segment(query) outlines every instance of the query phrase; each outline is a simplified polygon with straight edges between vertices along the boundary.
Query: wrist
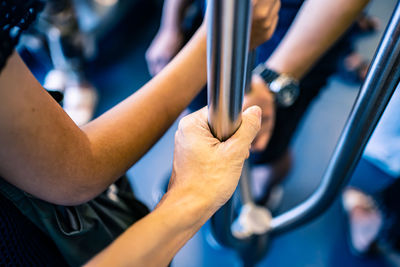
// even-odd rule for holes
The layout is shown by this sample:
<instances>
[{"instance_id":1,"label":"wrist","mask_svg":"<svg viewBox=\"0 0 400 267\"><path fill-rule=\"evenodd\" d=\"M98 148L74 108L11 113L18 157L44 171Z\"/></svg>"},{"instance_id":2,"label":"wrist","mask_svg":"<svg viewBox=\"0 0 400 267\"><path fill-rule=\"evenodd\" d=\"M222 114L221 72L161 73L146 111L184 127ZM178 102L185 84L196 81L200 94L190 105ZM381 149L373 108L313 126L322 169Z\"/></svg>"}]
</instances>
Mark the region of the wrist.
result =
<instances>
[{"instance_id":1,"label":"wrist","mask_svg":"<svg viewBox=\"0 0 400 267\"><path fill-rule=\"evenodd\" d=\"M264 64L266 65L266 67L278 73L287 75L295 79L299 80L301 79L303 75L303 71L298 69L291 66L290 61L288 64L287 62L283 60L278 60L274 58L276 57L271 56L271 58L267 60Z\"/></svg>"},{"instance_id":2,"label":"wrist","mask_svg":"<svg viewBox=\"0 0 400 267\"><path fill-rule=\"evenodd\" d=\"M174 216L169 223L174 227L177 227L177 229L183 229L200 228L210 217L213 213L213 204L209 199L205 197L199 196L198 191L190 188L172 188L165 194L156 208L159 212L167 214L174 214Z\"/></svg>"}]
</instances>

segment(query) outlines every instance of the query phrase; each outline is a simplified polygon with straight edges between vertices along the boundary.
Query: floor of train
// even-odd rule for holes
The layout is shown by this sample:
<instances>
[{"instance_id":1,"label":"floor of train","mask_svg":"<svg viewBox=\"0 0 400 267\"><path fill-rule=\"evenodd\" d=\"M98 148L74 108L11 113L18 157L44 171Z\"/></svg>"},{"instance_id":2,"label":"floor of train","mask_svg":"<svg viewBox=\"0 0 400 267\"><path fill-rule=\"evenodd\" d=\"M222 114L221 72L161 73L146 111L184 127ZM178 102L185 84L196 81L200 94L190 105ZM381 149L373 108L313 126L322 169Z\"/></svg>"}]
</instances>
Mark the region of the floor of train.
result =
<instances>
[{"instance_id":1,"label":"floor of train","mask_svg":"<svg viewBox=\"0 0 400 267\"><path fill-rule=\"evenodd\" d=\"M317 187L360 86L356 85L346 85L333 76L329 84L312 106L301 125L292 144L295 160L295 164L284 186L285 192L281 210L286 210L303 200ZM363 259L353 255L350 251L347 241L347 222L338 200L324 214L311 223L294 231L280 236L271 241L270 248L264 259L260 262L259 266L363 266L389 266L388 260L380 256L370 259ZM149 78L143 55L151 39L157 28L156 18L151 24L148 31L143 31L137 39L131 53L111 67L96 75L95 82L101 93L98 114L115 104L145 83ZM129 171L129 176L134 184L137 196L150 206L154 206L164 180L171 168L173 145L173 137L177 126L176 122L167 133L147 155ZM172 267L201 266L216 267L229 266L241 266L240 260L234 252L228 249L214 247L209 244L209 226L205 225L188 243L178 254L173 261ZM389 18L395 4L394 0L384 2L374 1L370 7L370 13L379 17L384 25ZM362 38L358 46L361 53L366 57L371 58L381 34L377 34L373 36Z\"/></svg>"}]
</instances>

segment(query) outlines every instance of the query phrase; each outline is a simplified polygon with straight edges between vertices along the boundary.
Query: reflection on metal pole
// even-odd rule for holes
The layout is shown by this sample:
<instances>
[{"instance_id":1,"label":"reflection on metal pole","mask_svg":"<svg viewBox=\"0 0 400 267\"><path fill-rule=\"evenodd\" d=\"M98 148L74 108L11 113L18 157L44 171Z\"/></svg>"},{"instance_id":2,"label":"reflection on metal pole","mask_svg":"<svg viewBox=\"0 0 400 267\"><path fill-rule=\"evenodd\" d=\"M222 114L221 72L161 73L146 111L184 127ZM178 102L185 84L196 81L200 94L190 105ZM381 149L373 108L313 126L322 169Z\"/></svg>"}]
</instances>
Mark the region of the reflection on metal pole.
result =
<instances>
[{"instance_id":1,"label":"reflection on metal pole","mask_svg":"<svg viewBox=\"0 0 400 267\"><path fill-rule=\"evenodd\" d=\"M240 126L243 97L246 79L246 70L248 58L250 29L251 7L251 0L208 0L208 7L209 16L208 27L207 49L208 65L208 92L209 124L212 131L217 138L221 140L225 140L231 136L237 129ZM213 231L216 238L222 245L235 248L240 250L245 248L250 247L252 240L239 240L232 235L231 228L233 220L233 215L232 200L229 200L212 218Z\"/></svg>"},{"instance_id":2,"label":"reflection on metal pole","mask_svg":"<svg viewBox=\"0 0 400 267\"><path fill-rule=\"evenodd\" d=\"M349 179L362 154L369 139L400 80L400 0L397 5L376 53L367 76L347 122L319 187L313 195L300 205L273 219L271 223L271 233L278 233L292 229L313 219L327 209Z\"/></svg>"},{"instance_id":3,"label":"reflection on metal pole","mask_svg":"<svg viewBox=\"0 0 400 267\"><path fill-rule=\"evenodd\" d=\"M208 59L208 91L209 123L212 131L217 138L221 140L225 140L231 136L237 129L241 122L241 115L247 63L247 56L249 49L250 19L251 17L251 0L210 0L208 8L209 12L208 37L207 55Z\"/></svg>"},{"instance_id":4,"label":"reflection on metal pole","mask_svg":"<svg viewBox=\"0 0 400 267\"><path fill-rule=\"evenodd\" d=\"M239 184L240 191L241 203L244 204L253 203L253 199L251 189L251 185L250 168L248 160L246 160L243 166L243 168Z\"/></svg>"},{"instance_id":5,"label":"reflection on metal pole","mask_svg":"<svg viewBox=\"0 0 400 267\"><path fill-rule=\"evenodd\" d=\"M248 160L246 160L243 167L242 173L239 184L240 190L241 200L242 204L253 203L253 199L251 189L250 164ZM256 51L252 50L249 54L247 62L247 66L245 75L245 93L249 93L251 91L251 87L252 71L255 65L256 57Z\"/></svg>"}]
</instances>

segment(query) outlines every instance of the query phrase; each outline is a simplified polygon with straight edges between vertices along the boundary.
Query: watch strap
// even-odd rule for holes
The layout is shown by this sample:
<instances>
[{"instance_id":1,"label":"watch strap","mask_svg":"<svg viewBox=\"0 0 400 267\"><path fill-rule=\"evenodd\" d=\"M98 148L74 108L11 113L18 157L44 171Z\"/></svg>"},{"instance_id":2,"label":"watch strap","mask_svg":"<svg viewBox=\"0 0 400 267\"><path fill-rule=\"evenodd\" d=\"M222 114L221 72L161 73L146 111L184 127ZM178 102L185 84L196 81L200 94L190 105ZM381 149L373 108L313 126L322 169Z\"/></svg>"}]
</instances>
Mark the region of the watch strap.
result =
<instances>
[{"instance_id":1,"label":"watch strap","mask_svg":"<svg viewBox=\"0 0 400 267\"><path fill-rule=\"evenodd\" d=\"M279 73L276 72L268 68L262 63L258 65L253 71L254 74L257 74L262 77L267 84L269 84L277 78L279 77Z\"/></svg>"}]
</instances>

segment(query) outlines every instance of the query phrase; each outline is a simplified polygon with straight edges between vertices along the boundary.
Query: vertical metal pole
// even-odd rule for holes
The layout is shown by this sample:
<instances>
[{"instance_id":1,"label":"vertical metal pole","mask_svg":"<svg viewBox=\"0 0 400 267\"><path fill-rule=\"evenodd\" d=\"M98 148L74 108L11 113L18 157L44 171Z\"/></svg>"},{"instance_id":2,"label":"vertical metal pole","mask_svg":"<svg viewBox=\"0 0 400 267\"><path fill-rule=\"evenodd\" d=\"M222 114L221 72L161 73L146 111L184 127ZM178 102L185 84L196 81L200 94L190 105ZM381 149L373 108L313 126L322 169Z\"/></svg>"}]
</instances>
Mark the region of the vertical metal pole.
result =
<instances>
[{"instance_id":1,"label":"vertical metal pole","mask_svg":"<svg viewBox=\"0 0 400 267\"><path fill-rule=\"evenodd\" d=\"M304 202L298 206L273 219L271 223L271 233L283 232L299 226L313 219L327 209L350 178L352 173L360 158L369 139L400 80L400 0L394 11L374 58L364 83L347 122L339 140L331 160L323 177L321 184L314 194Z\"/></svg>"},{"instance_id":2,"label":"vertical metal pole","mask_svg":"<svg viewBox=\"0 0 400 267\"><path fill-rule=\"evenodd\" d=\"M231 136L237 129L240 126L243 97L246 80L247 65L249 48L251 9L251 0L208 0L208 14L209 18L208 25L207 51L208 65L208 100L209 114L208 119L210 127L214 135L221 141L225 140ZM232 201L230 200L212 217L212 223L214 235L221 244L239 249L249 247L253 240L239 240L232 235L231 228L233 221L233 212Z\"/></svg>"},{"instance_id":3,"label":"vertical metal pole","mask_svg":"<svg viewBox=\"0 0 400 267\"><path fill-rule=\"evenodd\" d=\"M249 162L246 160L243 166L242 174L239 182L240 194L242 205L246 204L253 203L253 199L251 189L250 170Z\"/></svg>"},{"instance_id":4,"label":"vertical metal pole","mask_svg":"<svg viewBox=\"0 0 400 267\"><path fill-rule=\"evenodd\" d=\"M209 17L207 46L208 68L208 97L209 115L208 120L212 131L215 136L222 141L230 137L237 129L240 126L243 97L246 77L246 70L248 57L250 29L251 7L251 0L210 0L208 6Z\"/></svg>"},{"instance_id":5,"label":"vertical metal pole","mask_svg":"<svg viewBox=\"0 0 400 267\"><path fill-rule=\"evenodd\" d=\"M243 167L242 173L239 184L240 192L242 203L243 204L254 203L251 190L250 164L248 160L246 160ZM252 71L255 65L256 57L256 51L252 50L249 54L247 62L247 65L245 81L245 93L249 93L251 91L251 87Z\"/></svg>"}]
</instances>

